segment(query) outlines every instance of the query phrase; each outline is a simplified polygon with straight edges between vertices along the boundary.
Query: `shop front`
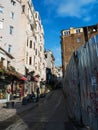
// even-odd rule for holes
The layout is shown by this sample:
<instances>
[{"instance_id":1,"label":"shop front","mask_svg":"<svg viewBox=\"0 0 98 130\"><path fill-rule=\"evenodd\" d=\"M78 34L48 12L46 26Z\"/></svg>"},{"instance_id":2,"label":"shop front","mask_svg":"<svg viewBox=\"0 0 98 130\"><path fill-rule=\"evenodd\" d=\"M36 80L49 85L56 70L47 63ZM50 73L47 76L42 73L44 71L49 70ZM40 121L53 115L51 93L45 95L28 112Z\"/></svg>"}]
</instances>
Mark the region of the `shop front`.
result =
<instances>
[{"instance_id":1,"label":"shop front","mask_svg":"<svg viewBox=\"0 0 98 130\"><path fill-rule=\"evenodd\" d=\"M6 102L10 100L12 100L16 98L20 98L24 96L25 85L26 77L22 77L24 76L18 73L19 72L5 71L6 72L2 75L1 73L0 76L0 103L2 103Z\"/></svg>"},{"instance_id":2,"label":"shop front","mask_svg":"<svg viewBox=\"0 0 98 130\"><path fill-rule=\"evenodd\" d=\"M3 79L0 78L0 103L3 103L7 101L7 95L8 97L7 92L7 86L9 83Z\"/></svg>"}]
</instances>

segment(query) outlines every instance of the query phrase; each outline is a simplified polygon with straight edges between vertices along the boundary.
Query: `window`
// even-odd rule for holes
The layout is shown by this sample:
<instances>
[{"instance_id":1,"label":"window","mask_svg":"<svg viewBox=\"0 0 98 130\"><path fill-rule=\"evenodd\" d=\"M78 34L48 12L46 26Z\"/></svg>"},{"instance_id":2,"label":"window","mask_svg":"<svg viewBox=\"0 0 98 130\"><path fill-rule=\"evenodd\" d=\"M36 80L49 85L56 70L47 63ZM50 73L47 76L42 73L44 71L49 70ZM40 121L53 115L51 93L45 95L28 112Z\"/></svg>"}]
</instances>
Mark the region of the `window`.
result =
<instances>
[{"instance_id":1,"label":"window","mask_svg":"<svg viewBox=\"0 0 98 130\"><path fill-rule=\"evenodd\" d=\"M37 36L35 36L35 42L37 40Z\"/></svg>"},{"instance_id":2,"label":"window","mask_svg":"<svg viewBox=\"0 0 98 130\"><path fill-rule=\"evenodd\" d=\"M13 32L13 28L14 30L13 26L10 26L10 33L12 36Z\"/></svg>"},{"instance_id":3,"label":"window","mask_svg":"<svg viewBox=\"0 0 98 130\"><path fill-rule=\"evenodd\" d=\"M30 40L30 48L32 48L32 40Z\"/></svg>"},{"instance_id":4,"label":"window","mask_svg":"<svg viewBox=\"0 0 98 130\"><path fill-rule=\"evenodd\" d=\"M25 5L22 5L22 13L25 13Z\"/></svg>"},{"instance_id":5,"label":"window","mask_svg":"<svg viewBox=\"0 0 98 130\"><path fill-rule=\"evenodd\" d=\"M3 13L3 7L0 6L0 13Z\"/></svg>"},{"instance_id":6,"label":"window","mask_svg":"<svg viewBox=\"0 0 98 130\"><path fill-rule=\"evenodd\" d=\"M17 3L13 0L11 0L11 4L14 5Z\"/></svg>"},{"instance_id":7,"label":"window","mask_svg":"<svg viewBox=\"0 0 98 130\"><path fill-rule=\"evenodd\" d=\"M69 35L70 33L70 31L65 31L64 33L65 35Z\"/></svg>"},{"instance_id":8,"label":"window","mask_svg":"<svg viewBox=\"0 0 98 130\"><path fill-rule=\"evenodd\" d=\"M10 15L11 18L14 19L14 12L11 12Z\"/></svg>"},{"instance_id":9,"label":"window","mask_svg":"<svg viewBox=\"0 0 98 130\"><path fill-rule=\"evenodd\" d=\"M33 30L33 27L31 23L30 26L30 30Z\"/></svg>"},{"instance_id":10,"label":"window","mask_svg":"<svg viewBox=\"0 0 98 130\"><path fill-rule=\"evenodd\" d=\"M11 49L12 47L9 43L8 48L8 53L11 53Z\"/></svg>"},{"instance_id":11,"label":"window","mask_svg":"<svg viewBox=\"0 0 98 130\"><path fill-rule=\"evenodd\" d=\"M35 42L34 44L34 51L35 49Z\"/></svg>"},{"instance_id":12,"label":"window","mask_svg":"<svg viewBox=\"0 0 98 130\"><path fill-rule=\"evenodd\" d=\"M80 33L80 29L76 29L76 33Z\"/></svg>"},{"instance_id":13,"label":"window","mask_svg":"<svg viewBox=\"0 0 98 130\"><path fill-rule=\"evenodd\" d=\"M4 22L0 21L0 29L3 29L3 23Z\"/></svg>"},{"instance_id":14,"label":"window","mask_svg":"<svg viewBox=\"0 0 98 130\"><path fill-rule=\"evenodd\" d=\"M36 48L35 53L37 56L37 50Z\"/></svg>"},{"instance_id":15,"label":"window","mask_svg":"<svg viewBox=\"0 0 98 130\"><path fill-rule=\"evenodd\" d=\"M32 63L32 57L29 57L29 65L33 64Z\"/></svg>"},{"instance_id":16,"label":"window","mask_svg":"<svg viewBox=\"0 0 98 130\"><path fill-rule=\"evenodd\" d=\"M81 43L81 38L80 37L78 38L77 39L78 44L80 41Z\"/></svg>"},{"instance_id":17,"label":"window","mask_svg":"<svg viewBox=\"0 0 98 130\"><path fill-rule=\"evenodd\" d=\"M42 51L42 47L40 45L40 51Z\"/></svg>"},{"instance_id":18,"label":"window","mask_svg":"<svg viewBox=\"0 0 98 130\"><path fill-rule=\"evenodd\" d=\"M47 58L47 54L45 54L45 58Z\"/></svg>"},{"instance_id":19,"label":"window","mask_svg":"<svg viewBox=\"0 0 98 130\"><path fill-rule=\"evenodd\" d=\"M37 18L37 13L35 13L35 18Z\"/></svg>"}]
</instances>

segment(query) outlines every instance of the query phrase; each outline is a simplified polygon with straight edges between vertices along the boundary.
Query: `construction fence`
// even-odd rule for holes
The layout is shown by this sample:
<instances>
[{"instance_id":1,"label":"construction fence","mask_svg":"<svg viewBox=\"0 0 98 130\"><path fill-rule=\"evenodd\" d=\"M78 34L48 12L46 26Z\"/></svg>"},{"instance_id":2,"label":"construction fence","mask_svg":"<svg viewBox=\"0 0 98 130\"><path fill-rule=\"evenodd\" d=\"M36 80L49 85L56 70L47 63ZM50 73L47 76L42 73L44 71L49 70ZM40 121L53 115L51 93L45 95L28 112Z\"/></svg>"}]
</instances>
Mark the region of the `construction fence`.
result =
<instances>
[{"instance_id":1,"label":"construction fence","mask_svg":"<svg viewBox=\"0 0 98 130\"><path fill-rule=\"evenodd\" d=\"M75 52L74 52L68 65L67 64L65 75L63 81L63 88L68 100L71 111L72 116L78 121L86 125L95 130L98 130L98 35L96 35L87 42L82 46Z\"/></svg>"}]
</instances>

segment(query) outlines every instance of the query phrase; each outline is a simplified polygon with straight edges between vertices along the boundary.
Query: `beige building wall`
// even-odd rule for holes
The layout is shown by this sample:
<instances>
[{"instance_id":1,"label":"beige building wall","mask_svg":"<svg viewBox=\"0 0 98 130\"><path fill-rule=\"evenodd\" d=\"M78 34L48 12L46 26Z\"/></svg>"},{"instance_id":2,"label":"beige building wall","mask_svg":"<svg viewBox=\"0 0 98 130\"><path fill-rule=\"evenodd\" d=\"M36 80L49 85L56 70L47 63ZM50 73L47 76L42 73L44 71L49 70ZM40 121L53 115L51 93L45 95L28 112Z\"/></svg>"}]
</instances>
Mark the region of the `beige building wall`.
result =
<instances>
[{"instance_id":1,"label":"beige building wall","mask_svg":"<svg viewBox=\"0 0 98 130\"><path fill-rule=\"evenodd\" d=\"M18 71L23 74L24 74L24 66L23 68L24 62L24 56L25 52L24 54L25 42L25 34L23 34L23 32L22 27L23 29L25 25L24 22L24 16L22 14L22 10L21 3L19 1L15 0L11 2L10 0L2 0L4 1L0 1L0 6L3 7L3 11L4 12L0 13L0 20L3 21L3 26L2 30L0 30L1 33L0 34L2 38L1 39L1 44L2 48L6 50L8 52L15 58L12 62L11 65L15 67L16 69L16 71Z\"/></svg>"},{"instance_id":2,"label":"beige building wall","mask_svg":"<svg viewBox=\"0 0 98 130\"><path fill-rule=\"evenodd\" d=\"M34 10L34 7L31 0L20 0L22 1L16 0L3 0L1 1L0 2L0 9L2 9L2 12L0 12L0 46L12 55L15 58L11 61L11 65L15 67L16 71L20 72L21 74L25 74L25 68L28 69L28 72L35 71L35 75L39 74L40 76L40 78L44 78L45 80L46 72L45 66L44 49L44 33L43 28L40 17L38 12Z\"/></svg>"},{"instance_id":3,"label":"beige building wall","mask_svg":"<svg viewBox=\"0 0 98 130\"><path fill-rule=\"evenodd\" d=\"M35 14L36 29L35 30L36 38L36 42L35 49L36 47L35 54L35 72L36 70L35 74L39 74L40 75L40 79L44 78L42 79L46 80L46 65L44 53L44 32L40 17L39 13L36 11Z\"/></svg>"}]
</instances>

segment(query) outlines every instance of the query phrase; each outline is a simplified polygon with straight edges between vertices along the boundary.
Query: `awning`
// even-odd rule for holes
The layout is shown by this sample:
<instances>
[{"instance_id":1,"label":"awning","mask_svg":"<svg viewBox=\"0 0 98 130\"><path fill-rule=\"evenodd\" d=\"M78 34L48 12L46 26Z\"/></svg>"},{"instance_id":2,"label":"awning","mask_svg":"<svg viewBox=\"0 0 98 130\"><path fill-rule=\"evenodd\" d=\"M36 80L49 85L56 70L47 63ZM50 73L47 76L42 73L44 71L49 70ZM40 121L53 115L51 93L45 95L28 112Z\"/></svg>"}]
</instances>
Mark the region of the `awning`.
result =
<instances>
[{"instance_id":1,"label":"awning","mask_svg":"<svg viewBox=\"0 0 98 130\"><path fill-rule=\"evenodd\" d=\"M1 49L4 53L5 51L5 53L9 58L14 59L14 57L9 53L2 48L0 46L0 51Z\"/></svg>"},{"instance_id":2,"label":"awning","mask_svg":"<svg viewBox=\"0 0 98 130\"><path fill-rule=\"evenodd\" d=\"M23 75L15 71L9 70L5 70L5 74L12 76L14 76L19 79L21 79L21 78Z\"/></svg>"},{"instance_id":3,"label":"awning","mask_svg":"<svg viewBox=\"0 0 98 130\"><path fill-rule=\"evenodd\" d=\"M27 81L28 79L24 76L20 78L22 79L21 80Z\"/></svg>"}]
</instances>

